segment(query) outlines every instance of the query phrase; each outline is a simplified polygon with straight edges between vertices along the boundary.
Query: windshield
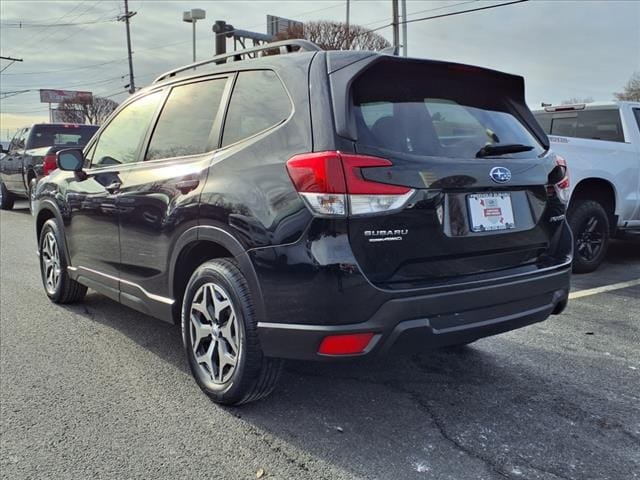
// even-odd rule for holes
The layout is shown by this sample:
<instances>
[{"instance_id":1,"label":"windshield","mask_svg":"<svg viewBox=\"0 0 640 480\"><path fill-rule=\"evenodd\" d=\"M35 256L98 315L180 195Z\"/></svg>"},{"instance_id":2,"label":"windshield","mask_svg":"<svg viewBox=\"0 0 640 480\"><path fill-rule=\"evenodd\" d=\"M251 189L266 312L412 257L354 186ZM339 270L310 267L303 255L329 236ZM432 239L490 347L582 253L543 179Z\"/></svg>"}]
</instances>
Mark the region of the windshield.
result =
<instances>
[{"instance_id":1,"label":"windshield","mask_svg":"<svg viewBox=\"0 0 640 480\"><path fill-rule=\"evenodd\" d=\"M448 70L441 66L404 71L400 68L388 68L383 64L364 73L354 82L352 93L358 136L358 144L415 155L457 158L475 158L477 153L486 146L524 145L533 147L526 151L503 153L502 157L529 158L542 154L545 150L520 120L509 104L514 101L497 81L494 85L481 73Z\"/></svg>"},{"instance_id":2,"label":"windshield","mask_svg":"<svg viewBox=\"0 0 640 480\"><path fill-rule=\"evenodd\" d=\"M86 145L96 131L100 127L93 125L39 125L35 127L31 135L30 148L37 148L49 146L64 146L73 147Z\"/></svg>"}]
</instances>

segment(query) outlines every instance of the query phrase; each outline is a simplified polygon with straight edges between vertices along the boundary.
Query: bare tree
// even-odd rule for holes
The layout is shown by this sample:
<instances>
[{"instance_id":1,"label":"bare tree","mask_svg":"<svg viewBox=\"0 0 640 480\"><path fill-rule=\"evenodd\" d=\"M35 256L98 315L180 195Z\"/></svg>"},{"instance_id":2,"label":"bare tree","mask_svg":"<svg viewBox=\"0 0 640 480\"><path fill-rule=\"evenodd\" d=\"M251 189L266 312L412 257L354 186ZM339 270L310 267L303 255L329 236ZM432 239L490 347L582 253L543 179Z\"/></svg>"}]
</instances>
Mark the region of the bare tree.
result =
<instances>
[{"instance_id":1,"label":"bare tree","mask_svg":"<svg viewBox=\"0 0 640 480\"><path fill-rule=\"evenodd\" d=\"M62 120L66 122L75 122L79 117L83 117L86 123L97 125L103 123L110 114L118 107L118 103L108 98L93 96L90 102L78 103L63 102L58 105L58 110Z\"/></svg>"},{"instance_id":2,"label":"bare tree","mask_svg":"<svg viewBox=\"0 0 640 480\"><path fill-rule=\"evenodd\" d=\"M578 97L572 97L570 98L562 101L561 104L563 105L582 104L593 103L594 99L591 97L586 97L582 98Z\"/></svg>"},{"instance_id":3,"label":"bare tree","mask_svg":"<svg viewBox=\"0 0 640 480\"><path fill-rule=\"evenodd\" d=\"M614 93L615 100L624 101L640 101L640 71L636 71L631 77L621 92Z\"/></svg>"},{"instance_id":4,"label":"bare tree","mask_svg":"<svg viewBox=\"0 0 640 480\"><path fill-rule=\"evenodd\" d=\"M350 24L347 30L346 23L329 21L314 21L305 23L302 27L293 27L286 31L277 35L275 40L282 40L298 38L306 39L316 44L324 50L370 50L377 51L391 46L389 42L383 37L360 26Z\"/></svg>"}]
</instances>

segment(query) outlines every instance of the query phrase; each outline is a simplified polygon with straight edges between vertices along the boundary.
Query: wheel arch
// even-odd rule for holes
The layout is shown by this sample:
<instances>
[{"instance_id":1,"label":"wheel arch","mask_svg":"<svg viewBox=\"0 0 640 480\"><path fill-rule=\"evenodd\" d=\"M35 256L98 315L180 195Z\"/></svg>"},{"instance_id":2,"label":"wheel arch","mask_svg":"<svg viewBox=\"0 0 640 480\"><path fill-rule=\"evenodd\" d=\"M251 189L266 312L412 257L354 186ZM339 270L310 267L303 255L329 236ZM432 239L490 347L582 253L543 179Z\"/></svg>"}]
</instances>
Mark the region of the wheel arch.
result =
<instances>
[{"instance_id":1,"label":"wheel arch","mask_svg":"<svg viewBox=\"0 0 640 480\"><path fill-rule=\"evenodd\" d=\"M65 226L61 215L53 202L46 200L40 202L37 214L35 215L36 239L37 244L39 245L41 231L44 225L49 219L54 218L56 219L61 230L61 237L63 244L64 251L70 265L70 258L66 240L66 236L63 227Z\"/></svg>"},{"instance_id":2,"label":"wheel arch","mask_svg":"<svg viewBox=\"0 0 640 480\"><path fill-rule=\"evenodd\" d=\"M264 310L262 294L254 267L245 248L240 241L224 229L216 226L203 225L191 228L182 234L173 248L169 268L169 279L170 295L174 300L172 315L175 323L179 323L182 309L182 300L186 286L191 276L198 266L207 261L219 258L233 258L246 279L253 295L253 301L258 318L263 318Z\"/></svg>"},{"instance_id":3,"label":"wheel arch","mask_svg":"<svg viewBox=\"0 0 640 480\"><path fill-rule=\"evenodd\" d=\"M594 200L601 204L609 216L610 228L613 234L616 228L617 222L616 208L618 204L617 199L617 191L612 183L608 180L600 178L585 178L580 181L573 190L569 205L569 212L576 208L582 200Z\"/></svg>"},{"instance_id":4,"label":"wheel arch","mask_svg":"<svg viewBox=\"0 0 640 480\"><path fill-rule=\"evenodd\" d=\"M27 171L26 178L26 185L28 190L29 184L33 179L37 179L37 174L34 168L35 167L29 167Z\"/></svg>"}]
</instances>

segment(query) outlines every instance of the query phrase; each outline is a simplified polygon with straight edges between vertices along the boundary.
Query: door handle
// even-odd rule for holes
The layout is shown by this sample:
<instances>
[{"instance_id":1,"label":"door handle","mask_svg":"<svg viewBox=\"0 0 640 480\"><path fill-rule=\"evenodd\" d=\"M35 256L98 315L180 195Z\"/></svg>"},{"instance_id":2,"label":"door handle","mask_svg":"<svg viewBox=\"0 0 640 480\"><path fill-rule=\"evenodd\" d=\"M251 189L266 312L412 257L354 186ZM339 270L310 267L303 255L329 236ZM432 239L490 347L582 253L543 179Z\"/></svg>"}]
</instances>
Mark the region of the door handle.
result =
<instances>
[{"instance_id":1,"label":"door handle","mask_svg":"<svg viewBox=\"0 0 640 480\"><path fill-rule=\"evenodd\" d=\"M175 184L175 186L182 194L186 194L191 191L195 189L199 184L199 180L197 179L190 179L186 180L180 181Z\"/></svg>"},{"instance_id":2,"label":"door handle","mask_svg":"<svg viewBox=\"0 0 640 480\"><path fill-rule=\"evenodd\" d=\"M112 194L118 191L121 186L121 183L117 182L114 182L109 185L105 187L105 190L110 193Z\"/></svg>"}]
</instances>

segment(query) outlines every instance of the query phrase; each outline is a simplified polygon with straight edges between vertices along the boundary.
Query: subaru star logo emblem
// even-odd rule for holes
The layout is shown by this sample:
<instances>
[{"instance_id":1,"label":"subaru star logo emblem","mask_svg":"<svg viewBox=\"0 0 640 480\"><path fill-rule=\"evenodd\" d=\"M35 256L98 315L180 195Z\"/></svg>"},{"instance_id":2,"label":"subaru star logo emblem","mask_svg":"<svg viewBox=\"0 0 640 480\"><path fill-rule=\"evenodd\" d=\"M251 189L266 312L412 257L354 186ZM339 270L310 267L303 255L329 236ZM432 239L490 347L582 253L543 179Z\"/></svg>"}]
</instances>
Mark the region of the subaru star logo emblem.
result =
<instances>
[{"instance_id":1,"label":"subaru star logo emblem","mask_svg":"<svg viewBox=\"0 0 640 480\"><path fill-rule=\"evenodd\" d=\"M505 183L511 180L512 174L511 176L511 172L508 168L499 166L497 167L493 167L490 172L490 176L493 181L497 183Z\"/></svg>"}]
</instances>

